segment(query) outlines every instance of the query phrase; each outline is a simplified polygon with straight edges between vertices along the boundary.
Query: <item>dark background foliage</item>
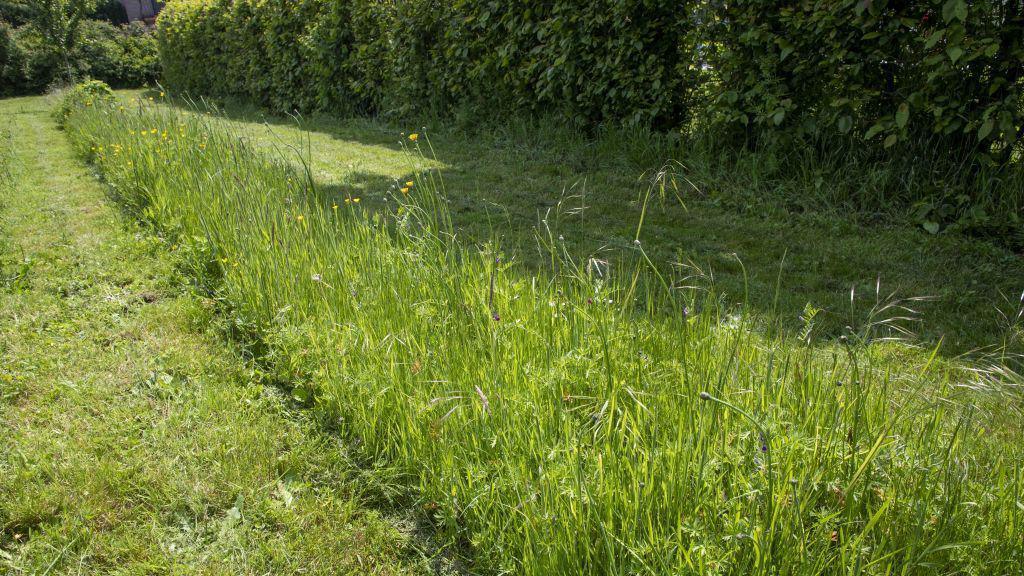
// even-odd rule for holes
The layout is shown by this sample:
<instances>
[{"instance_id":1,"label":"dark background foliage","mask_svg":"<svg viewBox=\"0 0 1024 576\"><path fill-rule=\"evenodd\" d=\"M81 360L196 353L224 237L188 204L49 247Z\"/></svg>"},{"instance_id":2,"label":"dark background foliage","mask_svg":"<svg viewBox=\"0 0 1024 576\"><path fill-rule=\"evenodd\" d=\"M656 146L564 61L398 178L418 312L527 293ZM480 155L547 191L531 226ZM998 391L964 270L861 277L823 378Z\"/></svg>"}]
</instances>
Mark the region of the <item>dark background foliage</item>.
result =
<instances>
[{"instance_id":1,"label":"dark background foliage","mask_svg":"<svg viewBox=\"0 0 1024 576\"><path fill-rule=\"evenodd\" d=\"M29 0L0 0L0 96L37 93L56 85L69 83L86 78L101 80L115 87L134 87L153 82L158 78L160 67L155 35L140 23L128 24L124 8L117 0L48 2Z\"/></svg>"},{"instance_id":2,"label":"dark background foliage","mask_svg":"<svg viewBox=\"0 0 1024 576\"><path fill-rule=\"evenodd\" d=\"M91 16L93 19L106 21L116 25L121 25L128 24L128 16L123 4L118 0L102 0L96 7Z\"/></svg>"}]
</instances>

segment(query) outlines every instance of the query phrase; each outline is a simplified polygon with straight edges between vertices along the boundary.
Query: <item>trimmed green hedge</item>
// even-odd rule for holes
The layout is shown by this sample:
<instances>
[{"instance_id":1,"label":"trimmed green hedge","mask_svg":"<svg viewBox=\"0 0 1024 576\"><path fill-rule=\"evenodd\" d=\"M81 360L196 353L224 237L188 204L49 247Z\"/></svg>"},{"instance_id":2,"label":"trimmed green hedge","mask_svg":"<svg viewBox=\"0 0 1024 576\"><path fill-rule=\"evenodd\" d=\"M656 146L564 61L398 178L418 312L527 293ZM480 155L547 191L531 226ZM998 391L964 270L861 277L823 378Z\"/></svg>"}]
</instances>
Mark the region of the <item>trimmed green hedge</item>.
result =
<instances>
[{"instance_id":1,"label":"trimmed green hedge","mask_svg":"<svg viewBox=\"0 0 1024 576\"><path fill-rule=\"evenodd\" d=\"M887 148L925 135L948 150L949 157L971 154L1000 164L1011 160L1013 148L1021 144L1024 118L1024 3L1020 0L874 0L839 0L832 2L737 0L709 3L713 8L705 34L714 50L710 60L721 81L717 106L731 125L747 126L750 133L850 133Z\"/></svg>"},{"instance_id":2,"label":"trimmed green hedge","mask_svg":"<svg viewBox=\"0 0 1024 576\"><path fill-rule=\"evenodd\" d=\"M444 111L467 105L493 111L553 111L582 121L617 121L659 127L685 127L692 118L723 123L752 140L765 134L812 135L846 134L876 143L878 150L923 137L937 138L961 157L973 155L989 163L1013 162L1024 128L1024 3L1019 0L840 0L836 2L671 0L179 0L168 5L158 23L167 82L174 88L219 96L245 96L277 111L311 110L383 112L422 108Z\"/></svg>"},{"instance_id":3,"label":"trimmed green hedge","mask_svg":"<svg viewBox=\"0 0 1024 576\"><path fill-rule=\"evenodd\" d=\"M690 1L648 0L521 1L463 0L452 3L436 0L330 2L326 0L207 0L172 2L160 17L158 30L167 83L173 88L221 96L244 96L278 111L312 110L380 112L429 107L447 109L456 104L533 111L554 109L582 121L623 120L631 123L673 126L685 122L698 76L692 45Z\"/></svg>"},{"instance_id":4,"label":"trimmed green hedge","mask_svg":"<svg viewBox=\"0 0 1024 576\"><path fill-rule=\"evenodd\" d=\"M344 87L348 80L348 51L352 44L346 18L337 17L342 8L333 8L323 0L253 0L249 1L179 2L168 5L159 17L158 40L165 79L170 87L212 96L243 96L278 111L307 110L351 111L352 100Z\"/></svg>"}]
</instances>

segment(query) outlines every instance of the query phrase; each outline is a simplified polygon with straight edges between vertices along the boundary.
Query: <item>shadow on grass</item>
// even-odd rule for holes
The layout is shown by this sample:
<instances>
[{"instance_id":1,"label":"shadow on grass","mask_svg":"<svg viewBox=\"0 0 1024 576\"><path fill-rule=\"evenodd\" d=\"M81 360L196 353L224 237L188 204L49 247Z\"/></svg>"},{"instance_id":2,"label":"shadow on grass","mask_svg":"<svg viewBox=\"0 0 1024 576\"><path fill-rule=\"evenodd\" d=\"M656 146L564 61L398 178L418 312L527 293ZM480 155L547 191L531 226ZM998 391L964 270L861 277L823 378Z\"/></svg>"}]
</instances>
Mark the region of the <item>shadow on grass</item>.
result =
<instances>
[{"instance_id":1,"label":"shadow on grass","mask_svg":"<svg viewBox=\"0 0 1024 576\"><path fill-rule=\"evenodd\" d=\"M954 355L1003 343L1008 337L1021 347L1021 326L1013 327L1003 317L1012 317L1024 284L1024 258L992 243L950 234L930 235L914 227L860 224L853 215L818 212L791 214L782 209L758 216L724 207L686 182L686 150L669 150L635 140L586 139L576 130L513 118L506 125L428 130L455 226L466 245L496 240L531 272L546 265L543 252L537 249L537 234L550 232L572 254L582 257L599 252L611 260L628 258L642 218L639 236L649 257L663 269L697 274L732 303L756 314L777 315L783 327L800 331L808 304L823 310L817 317L816 336L828 339L906 314L921 320L901 322L923 346L942 342L941 354ZM273 116L247 105L230 104L217 110L231 123L247 129L269 126L272 138L309 154L312 174L326 202L355 196L370 210L384 206L392 184L411 179L411 159L403 152L402 127L378 119ZM653 168L670 152L677 155L676 187L661 195L657 189L644 209ZM914 313L884 308L885 304L915 297L930 297L928 301L903 301ZM171 102L186 109L190 104Z\"/></svg>"}]
</instances>

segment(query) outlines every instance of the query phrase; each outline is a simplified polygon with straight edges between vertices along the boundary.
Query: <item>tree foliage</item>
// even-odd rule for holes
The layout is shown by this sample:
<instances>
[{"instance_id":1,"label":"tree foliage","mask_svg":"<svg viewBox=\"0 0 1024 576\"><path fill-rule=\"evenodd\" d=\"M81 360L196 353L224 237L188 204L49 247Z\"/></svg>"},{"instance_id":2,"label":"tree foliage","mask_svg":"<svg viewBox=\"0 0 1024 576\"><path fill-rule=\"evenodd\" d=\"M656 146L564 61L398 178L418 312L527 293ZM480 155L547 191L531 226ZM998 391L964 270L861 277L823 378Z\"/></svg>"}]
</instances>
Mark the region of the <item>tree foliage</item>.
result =
<instances>
[{"instance_id":1,"label":"tree foliage","mask_svg":"<svg viewBox=\"0 0 1024 576\"><path fill-rule=\"evenodd\" d=\"M71 50L78 39L79 28L83 19L94 11L97 5L97 0L28 0L29 12L29 22L51 45L54 50L67 52Z\"/></svg>"},{"instance_id":2,"label":"tree foliage","mask_svg":"<svg viewBox=\"0 0 1024 576\"><path fill-rule=\"evenodd\" d=\"M106 21L94 19L96 2L79 0L19 0L0 5L0 16L19 15L18 27L0 19L0 95L38 93L54 85L86 78L98 79L117 87L138 86L156 79L159 69L155 36L140 24L117 27Z\"/></svg>"},{"instance_id":3,"label":"tree foliage","mask_svg":"<svg viewBox=\"0 0 1024 576\"><path fill-rule=\"evenodd\" d=\"M0 21L6 22L9 25L15 27L20 26L28 22L31 10L29 4L30 0L0 0Z\"/></svg>"}]
</instances>

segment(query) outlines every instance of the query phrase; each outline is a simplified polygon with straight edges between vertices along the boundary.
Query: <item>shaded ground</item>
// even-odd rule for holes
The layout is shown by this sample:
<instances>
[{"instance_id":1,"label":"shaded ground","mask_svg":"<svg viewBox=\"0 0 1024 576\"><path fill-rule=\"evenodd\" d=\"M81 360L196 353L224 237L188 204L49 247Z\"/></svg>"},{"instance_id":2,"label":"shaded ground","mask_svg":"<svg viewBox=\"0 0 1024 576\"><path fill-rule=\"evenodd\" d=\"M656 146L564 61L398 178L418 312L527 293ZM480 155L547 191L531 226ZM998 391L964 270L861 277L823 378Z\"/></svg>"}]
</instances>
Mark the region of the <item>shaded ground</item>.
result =
<instances>
[{"instance_id":1,"label":"shaded ground","mask_svg":"<svg viewBox=\"0 0 1024 576\"><path fill-rule=\"evenodd\" d=\"M10 574L419 574L431 566L404 523L366 506L379 492L365 474L346 460L345 451L273 388L259 384L258 375L211 331L212 306L180 285L166 247L147 235L127 229L103 197L103 188L74 156L64 136L54 128L44 97L0 101L0 132L10 131L14 153L13 187L0 193L0 436L0 572Z\"/></svg>"},{"instance_id":2,"label":"shaded ground","mask_svg":"<svg viewBox=\"0 0 1024 576\"><path fill-rule=\"evenodd\" d=\"M1004 318L1017 312L1024 283L1024 257L987 242L949 234L932 235L918 228L858 224L848 215L826 213L750 215L719 206L718 200L729 190L695 190L678 177L679 190L651 203L640 236L646 250L659 265L690 264L734 302L747 301L754 311L778 310L787 326L797 328L807 303L825 310L818 316L819 334L828 337L897 315L893 310L872 317L872 309L895 298L931 297L930 301L911 304L923 321L904 324L926 343L943 342L942 353L954 354L1015 340L1020 346L1021 326L1012 327ZM652 169L661 164L656 152L631 143L588 141L543 127L514 126L495 130L435 130L426 128L446 185L455 222L468 243L497 238L527 264L538 265L535 234L545 218L572 251L582 255L599 250L628 249L633 243ZM402 147L402 132L424 132L423 127L401 127L370 119L272 118L245 106L228 106L228 123L256 142L295 161L300 152L309 158L313 175L332 200L354 195L370 206L382 204L391 185L407 180L413 165Z\"/></svg>"}]
</instances>

